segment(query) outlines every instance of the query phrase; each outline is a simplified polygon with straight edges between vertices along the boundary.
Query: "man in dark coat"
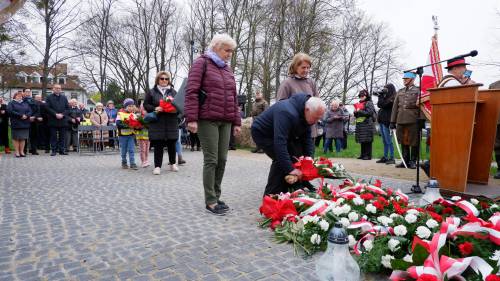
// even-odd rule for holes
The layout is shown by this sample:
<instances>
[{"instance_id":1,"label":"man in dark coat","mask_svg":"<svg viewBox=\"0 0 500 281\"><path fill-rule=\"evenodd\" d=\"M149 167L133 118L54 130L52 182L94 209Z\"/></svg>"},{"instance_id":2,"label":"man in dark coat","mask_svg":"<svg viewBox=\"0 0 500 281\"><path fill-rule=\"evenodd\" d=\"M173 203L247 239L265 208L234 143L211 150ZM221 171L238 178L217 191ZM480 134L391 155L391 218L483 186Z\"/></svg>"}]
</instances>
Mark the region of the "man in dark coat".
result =
<instances>
[{"instance_id":1,"label":"man in dark coat","mask_svg":"<svg viewBox=\"0 0 500 281\"><path fill-rule=\"evenodd\" d=\"M394 155L394 148L390 131L390 122L392 110L396 93L395 86L390 83L384 86L383 90L378 93L378 100L377 105L379 108L377 119L382 137L384 148L384 156L379 160L375 163L395 164Z\"/></svg>"},{"instance_id":2,"label":"man in dark coat","mask_svg":"<svg viewBox=\"0 0 500 281\"><path fill-rule=\"evenodd\" d=\"M31 109L32 113L30 118L30 122L29 139L28 138L30 153L33 155L38 155L37 149L38 143L39 120L40 116L40 109L38 105L34 99L33 100L31 89L25 88L23 91L23 100L28 103ZM25 145L25 155L29 146Z\"/></svg>"},{"instance_id":3,"label":"man in dark coat","mask_svg":"<svg viewBox=\"0 0 500 281\"><path fill-rule=\"evenodd\" d=\"M278 194L282 192L288 192L289 188L293 188L294 181L285 181L285 176L290 175L294 175L299 181L303 174L292 166L296 157L305 156L312 156L314 147L311 135L311 125L316 124L323 116L326 110L326 105L321 99L304 94L295 94L288 99L280 101L275 104L265 111L254 120L251 130L253 140L272 160L272 162L264 195L271 194Z\"/></svg>"},{"instance_id":4,"label":"man in dark coat","mask_svg":"<svg viewBox=\"0 0 500 281\"><path fill-rule=\"evenodd\" d=\"M46 103L42 99L41 94L37 94L34 98L39 110L40 115L37 119L38 123L38 129L37 142L40 148L45 150L45 154L50 152L50 130L48 126L48 114L46 108Z\"/></svg>"},{"instance_id":5,"label":"man in dark coat","mask_svg":"<svg viewBox=\"0 0 500 281\"><path fill-rule=\"evenodd\" d=\"M255 95L255 101L252 107L251 115L254 119L256 118L268 108L269 106L267 102L264 98L261 92L257 92ZM252 153L263 153L262 149L256 146L256 148L251 150Z\"/></svg>"},{"instance_id":6,"label":"man in dark coat","mask_svg":"<svg viewBox=\"0 0 500 281\"><path fill-rule=\"evenodd\" d=\"M47 97L46 102L46 110L48 114L48 125L50 129L50 142L52 151L51 156L55 156L58 151L62 155L68 155L65 151L65 139L67 124L67 117L66 115L69 108L68 100L62 93L62 87L58 84L54 84L53 89L53 93Z\"/></svg>"},{"instance_id":7,"label":"man in dark coat","mask_svg":"<svg viewBox=\"0 0 500 281\"><path fill-rule=\"evenodd\" d=\"M4 146L4 150L6 154L10 154L9 139L8 129L9 125L9 116L7 110L7 104L4 103L4 99L0 95L0 146Z\"/></svg>"},{"instance_id":8,"label":"man in dark coat","mask_svg":"<svg viewBox=\"0 0 500 281\"><path fill-rule=\"evenodd\" d=\"M83 117L81 110L77 107L78 103L76 99L72 99L69 101L70 107L67 112L68 126L66 131L65 142L65 151L69 153L69 147L72 146L72 151L75 152L77 151L78 143L78 127Z\"/></svg>"},{"instance_id":9,"label":"man in dark coat","mask_svg":"<svg viewBox=\"0 0 500 281\"><path fill-rule=\"evenodd\" d=\"M395 98L391 115L391 129L396 128L396 133L398 141L402 146L402 156L409 169L416 169L417 149L419 141L417 135L417 120L420 108L417 105L418 96L420 92L420 88L414 85L416 74L410 72L406 72L403 77L403 80L405 87L398 91ZM402 163L395 166L398 168L404 168L404 164Z\"/></svg>"}]
</instances>

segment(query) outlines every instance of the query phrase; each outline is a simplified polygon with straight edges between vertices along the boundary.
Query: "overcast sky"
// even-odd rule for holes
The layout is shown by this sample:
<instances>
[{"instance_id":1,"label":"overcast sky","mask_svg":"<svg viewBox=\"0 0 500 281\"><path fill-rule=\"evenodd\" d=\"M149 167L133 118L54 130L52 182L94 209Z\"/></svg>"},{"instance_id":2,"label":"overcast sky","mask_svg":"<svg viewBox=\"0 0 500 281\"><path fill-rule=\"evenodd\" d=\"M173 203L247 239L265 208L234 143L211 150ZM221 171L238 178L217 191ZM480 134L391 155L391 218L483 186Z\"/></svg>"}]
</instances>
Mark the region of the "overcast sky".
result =
<instances>
[{"instance_id":1,"label":"overcast sky","mask_svg":"<svg viewBox=\"0 0 500 281\"><path fill-rule=\"evenodd\" d=\"M467 53L473 50L478 50L479 54L473 58L466 58L471 64L468 68L474 71L472 77L475 81L482 83L486 86L495 81L500 80L500 68L493 68L482 65L492 60L500 63L500 0L479 0L475 1L457 0L423 0L415 1L393 0L359 0L360 7L376 20L386 22L394 35L404 45L403 55L401 59L405 67L412 68L426 63L432 36L434 32L433 28L432 15L437 15L440 28L438 32L438 42L441 59L445 59L458 55Z\"/></svg>"}]
</instances>

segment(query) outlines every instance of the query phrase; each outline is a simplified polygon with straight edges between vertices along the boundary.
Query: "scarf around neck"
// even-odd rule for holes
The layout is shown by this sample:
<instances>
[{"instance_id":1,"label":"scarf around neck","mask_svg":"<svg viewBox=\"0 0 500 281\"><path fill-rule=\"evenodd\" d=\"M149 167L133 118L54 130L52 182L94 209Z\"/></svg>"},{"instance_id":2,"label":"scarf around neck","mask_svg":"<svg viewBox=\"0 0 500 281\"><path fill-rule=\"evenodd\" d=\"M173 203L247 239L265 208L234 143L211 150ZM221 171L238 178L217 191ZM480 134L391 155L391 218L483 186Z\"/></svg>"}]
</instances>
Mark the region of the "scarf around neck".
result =
<instances>
[{"instance_id":1,"label":"scarf around neck","mask_svg":"<svg viewBox=\"0 0 500 281\"><path fill-rule=\"evenodd\" d=\"M206 53L207 56L220 68L222 68L226 66L226 62L219 57L216 53L210 50L209 49Z\"/></svg>"}]
</instances>

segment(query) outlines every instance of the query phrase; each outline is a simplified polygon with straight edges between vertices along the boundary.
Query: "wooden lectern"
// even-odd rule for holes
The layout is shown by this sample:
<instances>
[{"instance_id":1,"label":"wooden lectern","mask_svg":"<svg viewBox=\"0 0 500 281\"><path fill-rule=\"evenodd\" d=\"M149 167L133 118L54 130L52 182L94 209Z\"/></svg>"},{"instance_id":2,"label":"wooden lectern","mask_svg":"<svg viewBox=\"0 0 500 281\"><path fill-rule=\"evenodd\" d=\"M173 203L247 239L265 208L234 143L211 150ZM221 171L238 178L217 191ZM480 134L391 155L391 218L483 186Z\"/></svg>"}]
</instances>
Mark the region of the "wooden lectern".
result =
<instances>
[{"instance_id":1,"label":"wooden lectern","mask_svg":"<svg viewBox=\"0 0 500 281\"><path fill-rule=\"evenodd\" d=\"M488 184L489 174L496 132L496 126L500 110L500 90L478 90L479 84L471 85L430 89L430 100L432 107L430 160L431 164L430 175L438 180L442 188L460 192L465 192L468 183Z\"/></svg>"}]
</instances>

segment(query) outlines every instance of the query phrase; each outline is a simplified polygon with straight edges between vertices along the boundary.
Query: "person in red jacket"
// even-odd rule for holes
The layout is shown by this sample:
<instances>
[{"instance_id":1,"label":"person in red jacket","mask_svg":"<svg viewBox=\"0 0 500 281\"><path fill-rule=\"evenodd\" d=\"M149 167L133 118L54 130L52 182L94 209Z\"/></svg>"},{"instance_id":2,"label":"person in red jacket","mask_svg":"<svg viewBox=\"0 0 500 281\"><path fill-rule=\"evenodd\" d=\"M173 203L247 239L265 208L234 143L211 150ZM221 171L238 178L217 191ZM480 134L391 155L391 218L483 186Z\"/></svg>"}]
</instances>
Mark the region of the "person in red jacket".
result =
<instances>
[{"instance_id":1,"label":"person in red jacket","mask_svg":"<svg viewBox=\"0 0 500 281\"><path fill-rule=\"evenodd\" d=\"M217 34L213 38L207 51L195 60L189 72L185 100L185 115L189 132L198 133L201 144L204 158L203 169L203 180L206 208L211 213L217 215L224 215L230 208L220 199L221 193L221 185L225 168L232 126L235 135L239 134L241 123L237 99L236 83L233 72L228 63L236 46L236 42L228 34Z\"/></svg>"}]
</instances>

